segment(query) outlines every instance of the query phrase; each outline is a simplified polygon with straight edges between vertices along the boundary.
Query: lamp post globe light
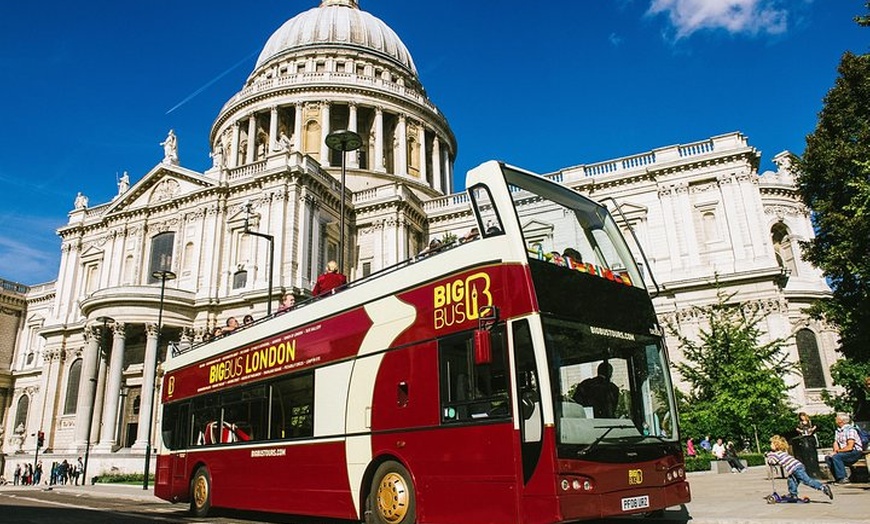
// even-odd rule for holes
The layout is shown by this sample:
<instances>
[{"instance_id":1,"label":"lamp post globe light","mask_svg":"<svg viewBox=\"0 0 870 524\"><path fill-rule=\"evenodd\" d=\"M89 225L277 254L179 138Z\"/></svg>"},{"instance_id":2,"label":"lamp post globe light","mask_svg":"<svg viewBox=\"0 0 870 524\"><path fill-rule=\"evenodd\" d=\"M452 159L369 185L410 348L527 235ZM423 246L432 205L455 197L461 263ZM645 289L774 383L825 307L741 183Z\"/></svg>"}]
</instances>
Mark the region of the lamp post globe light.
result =
<instances>
[{"instance_id":1,"label":"lamp post globe light","mask_svg":"<svg viewBox=\"0 0 870 524\"><path fill-rule=\"evenodd\" d=\"M245 209L244 228L244 233L264 238L269 242L269 267L268 286L267 309L267 316L271 316L272 308L272 295L274 271L274 236L255 231L251 231L249 225L252 205L250 201L246 201L244 205Z\"/></svg>"},{"instance_id":2,"label":"lamp post globe light","mask_svg":"<svg viewBox=\"0 0 870 524\"><path fill-rule=\"evenodd\" d=\"M356 150L360 148L362 144L362 140L359 134L353 131L347 130L338 130L328 134L325 139L325 143L330 149L341 152L341 159L340 218L339 251L339 257L338 264L340 273L344 274L344 268L345 230L344 226L345 218L344 208L345 200L346 158L346 152Z\"/></svg>"},{"instance_id":3,"label":"lamp post globe light","mask_svg":"<svg viewBox=\"0 0 870 524\"><path fill-rule=\"evenodd\" d=\"M177 275L171 271L167 270L161 270L152 272L152 277L161 281L161 289L159 302L157 334L157 347L155 351L154 362L154 375L153 388L151 392L142 392L151 395L151 408L149 412L149 417L144 470L143 490L147 490L149 482L150 459L151 451L151 442L153 431L154 416L155 404L154 400L157 389L157 362L159 357L160 339L162 328L162 319L163 313L166 281L176 279Z\"/></svg>"},{"instance_id":4,"label":"lamp post globe light","mask_svg":"<svg viewBox=\"0 0 870 524\"><path fill-rule=\"evenodd\" d=\"M95 358L94 376L89 379L93 382L92 391L92 400L90 408L90 413L87 431L86 445L85 454L82 472L82 484L86 486L89 460L89 452L91 445L91 436L97 394L100 354L103 348L108 324L114 323L114 319L106 316L101 316L96 319L97 322L102 324L102 329L100 335L100 342L98 345Z\"/></svg>"}]
</instances>

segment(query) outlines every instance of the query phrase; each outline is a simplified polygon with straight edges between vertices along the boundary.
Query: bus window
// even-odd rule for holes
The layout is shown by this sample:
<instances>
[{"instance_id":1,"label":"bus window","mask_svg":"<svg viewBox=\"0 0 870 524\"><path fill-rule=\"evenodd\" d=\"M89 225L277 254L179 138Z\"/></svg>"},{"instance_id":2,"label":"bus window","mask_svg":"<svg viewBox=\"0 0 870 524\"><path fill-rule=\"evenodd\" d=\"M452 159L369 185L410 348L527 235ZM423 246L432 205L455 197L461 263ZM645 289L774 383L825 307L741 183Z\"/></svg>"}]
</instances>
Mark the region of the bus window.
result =
<instances>
[{"instance_id":1,"label":"bus window","mask_svg":"<svg viewBox=\"0 0 870 524\"><path fill-rule=\"evenodd\" d=\"M442 422L451 423L473 420L488 420L510 417L510 411L503 328L499 327L492 332L492 362L475 366L474 359L473 332L464 333L442 339L439 344Z\"/></svg>"},{"instance_id":2,"label":"bus window","mask_svg":"<svg viewBox=\"0 0 870 524\"><path fill-rule=\"evenodd\" d=\"M199 446L215 444L219 442L219 437L215 433L215 422L220 420L219 397L216 395L207 395L193 400L193 441L190 443L195 446Z\"/></svg>"},{"instance_id":3,"label":"bus window","mask_svg":"<svg viewBox=\"0 0 870 524\"><path fill-rule=\"evenodd\" d=\"M519 397L519 406L521 418L522 452L524 482L528 482L539 462L542 448L543 424L543 414L541 404L541 397L533 344L528 320L521 320L513 323L513 341L516 363L517 388Z\"/></svg>"},{"instance_id":4,"label":"bus window","mask_svg":"<svg viewBox=\"0 0 870 524\"><path fill-rule=\"evenodd\" d=\"M190 406L188 402L169 404L164 407L162 425L162 436L164 444L168 449L173 450L185 447L189 440Z\"/></svg>"},{"instance_id":5,"label":"bus window","mask_svg":"<svg viewBox=\"0 0 870 524\"><path fill-rule=\"evenodd\" d=\"M307 373L303 375L297 375L278 381L272 385L270 439L281 439L311 437L313 433L313 414L314 394L313 373Z\"/></svg>"},{"instance_id":6,"label":"bus window","mask_svg":"<svg viewBox=\"0 0 870 524\"><path fill-rule=\"evenodd\" d=\"M486 186L480 186L472 189L469 193L472 199L474 211L477 217L478 222L483 228L481 231L483 238L499 235L503 233L503 226L497 211L492 204L492 199L489 190Z\"/></svg>"}]
</instances>

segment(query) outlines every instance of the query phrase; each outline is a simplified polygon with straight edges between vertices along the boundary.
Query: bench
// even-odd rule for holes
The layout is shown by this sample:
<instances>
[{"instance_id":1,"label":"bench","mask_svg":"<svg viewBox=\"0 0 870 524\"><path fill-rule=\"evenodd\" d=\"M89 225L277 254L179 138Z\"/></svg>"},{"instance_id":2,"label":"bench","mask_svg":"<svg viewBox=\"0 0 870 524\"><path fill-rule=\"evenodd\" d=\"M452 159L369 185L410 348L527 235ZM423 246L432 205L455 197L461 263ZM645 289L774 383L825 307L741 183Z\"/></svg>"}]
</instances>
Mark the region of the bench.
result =
<instances>
[{"instance_id":1,"label":"bench","mask_svg":"<svg viewBox=\"0 0 870 524\"><path fill-rule=\"evenodd\" d=\"M870 474L868 474L868 456L870 456L870 451L866 450L862 452L862 457L857 461L848 467L850 471L850 475L849 478L851 482L856 482L865 483L870 481Z\"/></svg>"},{"instance_id":2,"label":"bench","mask_svg":"<svg viewBox=\"0 0 870 524\"><path fill-rule=\"evenodd\" d=\"M711 460L710 464L712 472L717 473L731 473L731 467L727 460ZM743 459L739 459L744 468L748 466L747 460Z\"/></svg>"}]
</instances>

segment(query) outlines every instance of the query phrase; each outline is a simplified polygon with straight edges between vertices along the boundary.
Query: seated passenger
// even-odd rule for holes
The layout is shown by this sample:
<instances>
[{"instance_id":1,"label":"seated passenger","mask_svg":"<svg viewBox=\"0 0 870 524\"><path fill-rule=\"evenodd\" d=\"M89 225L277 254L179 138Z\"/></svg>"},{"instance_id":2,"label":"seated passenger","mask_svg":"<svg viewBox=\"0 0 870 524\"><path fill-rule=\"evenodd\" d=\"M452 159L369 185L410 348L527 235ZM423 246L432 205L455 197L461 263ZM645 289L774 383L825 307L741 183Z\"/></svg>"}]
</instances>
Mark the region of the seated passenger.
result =
<instances>
[{"instance_id":1,"label":"seated passenger","mask_svg":"<svg viewBox=\"0 0 870 524\"><path fill-rule=\"evenodd\" d=\"M459 240L460 244L468 242L475 240L479 237L479 231L477 227L473 227L466 235Z\"/></svg>"},{"instance_id":2,"label":"seated passenger","mask_svg":"<svg viewBox=\"0 0 870 524\"><path fill-rule=\"evenodd\" d=\"M609 363L605 361L598 366L597 376L582 381L577 387L574 393L573 400L579 404L593 408L594 418L614 418L619 398L619 389L611 380L613 369Z\"/></svg>"},{"instance_id":3,"label":"seated passenger","mask_svg":"<svg viewBox=\"0 0 870 524\"><path fill-rule=\"evenodd\" d=\"M230 333L238 329L239 325L238 320L234 317L229 317L226 322L226 326L222 329L222 333L225 334Z\"/></svg>"},{"instance_id":4,"label":"seated passenger","mask_svg":"<svg viewBox=\"0 0 870 524\"><path fill-rule=\"evenodd\" d=\"M575 249L569 247L564 250L562 254L563 258L564 257L570 258L571 261L579 264L583 262L581 254Z\"/></svg>"},{"instance_id":5,"label":"seated passenger","mask_svg":"<svg viewBox=\"0 0 870 524\"><path fill-rule=\"evenodd\" d=\"M317 296L324 295L342 287L347 283L346 276L338 272L338 264L333 259L327 263L326 271L318 277L315 285L312 290L312 295Z\"/></svg>"}]
</instances>

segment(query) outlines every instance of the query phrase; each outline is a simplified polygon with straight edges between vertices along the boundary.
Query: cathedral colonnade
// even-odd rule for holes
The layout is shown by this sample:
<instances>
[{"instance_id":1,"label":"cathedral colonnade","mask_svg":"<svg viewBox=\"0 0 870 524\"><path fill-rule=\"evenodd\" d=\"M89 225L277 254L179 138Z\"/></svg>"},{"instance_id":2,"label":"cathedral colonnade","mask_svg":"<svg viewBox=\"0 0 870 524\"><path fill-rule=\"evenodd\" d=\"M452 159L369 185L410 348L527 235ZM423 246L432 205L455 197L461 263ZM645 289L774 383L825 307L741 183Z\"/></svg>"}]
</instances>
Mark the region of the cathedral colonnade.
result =
<instances>
[{"instance_id":1,"label":"cathedral colonnade","mask_svg":"<svg viewBox=\"0 0 870 524\"><path fill-rule=\"evenodd\" d=\"M351 102L311 101L269 106L246 113L231 123L224 125L214 141L212 155L217 168L234 168L260 161L276 152L285 151L299 152L311 156L325 168L338 167L341 163L340 152L330 150L325 143L325 137L332 131L348 129L359 134L363 142L362 148L347 157L347 167L379 174L412 178L430 187L437 193L446 194L451 192L453 178L450 141L434 128L425 124L423 119L388 110L380 105L368 105Z\"/></svg>"}]
</instances>

